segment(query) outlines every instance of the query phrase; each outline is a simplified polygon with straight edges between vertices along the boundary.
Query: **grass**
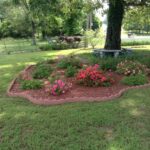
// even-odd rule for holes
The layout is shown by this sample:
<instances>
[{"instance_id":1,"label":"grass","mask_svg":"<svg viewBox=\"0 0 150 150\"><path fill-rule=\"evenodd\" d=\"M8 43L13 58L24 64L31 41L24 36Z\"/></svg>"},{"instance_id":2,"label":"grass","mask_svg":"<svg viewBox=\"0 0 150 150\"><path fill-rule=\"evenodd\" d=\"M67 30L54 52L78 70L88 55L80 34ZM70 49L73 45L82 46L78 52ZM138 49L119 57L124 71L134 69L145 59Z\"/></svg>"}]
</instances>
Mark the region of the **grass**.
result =
<instances>
[{"instance_id":1,"label":"grass","mask_svg":"<svg viewBox=\"0 0 150 150\"><path fill-rule=\"evenodd\" d=\"M109 102L91 103L86 102L84 103L77 103L52 106L42 106L34 105L22 98L13 98L6 96L6 90L11 80L27 65L49 58L54 58L58 55L67 55L71 53L80 54L84 53L84 57L90 58L89 50L66 50L62 51L38 52L20 54L4 55L0 55L0 150L29 150L33 149L38 150L79 150L149 150L150 144L150 118L150 103L149 98L150 88L135 90L131 90L123 95L121 98ZM144 49L145 54L149 53L150 47ZM143 51L137 50L137 53L143 54Z\"/></svg>"},{"instance_id":2,"label":"grass","mask_svg":"<svg viewBox=\"0 0 150 150\"><path fill-rule=\"evenodd\" d=\"M45 44L46 42L41 41L37 40L38 45L36 46L32 45L31 43L32 43L31 39L17 39L8 38L0 40L0 53L8 54L15 53L28 52L39 51L39 45Z\"/></svg>"}]
</instances>

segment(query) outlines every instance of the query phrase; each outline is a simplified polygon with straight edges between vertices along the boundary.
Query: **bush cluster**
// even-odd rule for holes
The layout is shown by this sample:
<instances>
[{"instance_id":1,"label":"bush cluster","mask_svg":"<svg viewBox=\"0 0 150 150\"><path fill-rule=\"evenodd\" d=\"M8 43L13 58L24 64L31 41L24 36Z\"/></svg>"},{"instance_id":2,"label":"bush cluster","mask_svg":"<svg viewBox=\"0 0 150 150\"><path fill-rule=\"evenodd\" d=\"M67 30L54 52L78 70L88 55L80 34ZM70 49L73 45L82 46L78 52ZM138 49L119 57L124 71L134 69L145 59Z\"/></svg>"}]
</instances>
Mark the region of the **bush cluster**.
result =
<instances>
[{"instance_id":1,"label":"bush cluster","mask_svg":"<svg viewBox=\"0 0 150 150\"><path fill-rule=\"evenodd\" d=\"M138 75L133 75L124 77L121 81L123 84L131 86L142 85L146 84L147 82L148 84L148 79L146 75L142 74L136 74Z\"/></svg>"},{"instance_id":2,"label":"bush cluster","mask_svg":"<svg viewBox=\"0 0 150 150\"><path fill-rule=\"evenodd\" d=\"M90 66L86 68L79 71L77 75L77 82L86 86L94 87L99 86L109 86L113 83L113 79L110 77L108 77L101 72L103 71L99 71L99 65L93 65L95 66Z\"/></svg>"},{"instance_id":3,"label":"bush cluster","mask_svg":"<svg viewBox=\"0 0 150 150\"><path fill-rule=\"evenodd\" d=\"M82 63L77 59L73 57L67 57L69 58L65 58L60 61L57 65L58 68L62 69L66 69L70 66L78 68L82 68Z\"/></svg>"},{"instance_id":4,"label":"bush cluster","mask_svg":"<svg viewBox=\"0 0 150 150\"><path fill-rule=\"evenodd\" d=\"M52 85L49 81L45 81L44 85L45 87L45 91L49 93L54 96L56 96L66 93L72 86L73 85L69 83L69 84L66 83L61 80L56 80Z\"/></svg>"},{"instance_id":5,"label":"bush cluster","mask_svg":"<svg viewBox=\"0 0 150 150\"><path fill-rule=\"evenodd\" d=\"M132 75L143 74L147 74L148 72L148 68L144 65L138 62L131 61L127 60L120 62L117 66L117 71L118 73L123 74L127 76Z\"/></svg>"},{"instance_id":6,"label":"bush cluster","mask_svg":"<svg viewBox=\"0 0 150 150\"><path fill-rule=\"evenodd\" d=\"M51 74L53 70L49 64L37 64L34 71L32 75L34 79L39 79L48 78L50 74Z\"/></svg>"},{"instance_id":7,"label":"bush cluster","mask_svg":"<svg viewBox=\"0 0 150 150\"><path fill-rule=\"evenodd\" d=\"M66 70L65 76L68 77L74 77L77 72L77 71L76 67L72 66L68 66Z\"/></svg>"}]
</instances>

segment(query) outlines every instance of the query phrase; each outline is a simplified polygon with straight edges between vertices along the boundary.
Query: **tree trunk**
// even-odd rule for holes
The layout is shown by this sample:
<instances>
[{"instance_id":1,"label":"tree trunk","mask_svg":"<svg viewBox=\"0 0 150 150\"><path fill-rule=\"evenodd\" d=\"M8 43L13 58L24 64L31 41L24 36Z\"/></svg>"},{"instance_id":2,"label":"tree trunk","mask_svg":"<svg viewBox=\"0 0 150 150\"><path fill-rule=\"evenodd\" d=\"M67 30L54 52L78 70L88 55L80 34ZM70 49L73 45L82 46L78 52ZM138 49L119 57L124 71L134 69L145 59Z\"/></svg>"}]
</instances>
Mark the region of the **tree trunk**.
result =
<instances>
[{"instance_id":1,"label":"tree trunk","mask_svg":"<svg viewBox=\"0 0 150 150\"><path fill-rule=\"evenodd\" d=\"M104 48L108 50L120 50L121 48L121 32L122 22L124 15L124 5L123 0L109 0L109 4L108 19L107 35L106 38L105 46Z\"/></svg>"},{"instance_id":2,"label":"tree trunk","mask_svg":"<svg viewBox=\"0 0 150 150\"><path fill-rule=\"evenodd\" d=\"M36 45L36 41L35 36L36 30L34 21L32 20L31 24L32 26L32 44L35 45Z\"/></svg>"}]
</instances>

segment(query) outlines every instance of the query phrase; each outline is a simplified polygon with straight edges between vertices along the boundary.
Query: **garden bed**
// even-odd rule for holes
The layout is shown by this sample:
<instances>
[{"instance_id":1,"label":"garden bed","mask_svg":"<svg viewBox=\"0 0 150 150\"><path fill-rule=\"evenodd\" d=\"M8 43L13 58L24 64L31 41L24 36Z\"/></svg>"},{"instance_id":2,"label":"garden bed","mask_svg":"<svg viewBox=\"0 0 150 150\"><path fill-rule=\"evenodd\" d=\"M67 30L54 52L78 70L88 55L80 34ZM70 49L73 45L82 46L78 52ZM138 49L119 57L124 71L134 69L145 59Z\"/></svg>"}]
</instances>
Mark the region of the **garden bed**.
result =
<instances>
[{"instance_id":1,"label":"garden bed","mask_svg":"<svg viewBox=\"0 0 150 150\"><path fill-rule=\"evenodd\" d=\"M68 102L78 102L87 101L91 102L96 101L105 101L120 97L124 92L130 89L138 88L142 88L150 86L150 83L144 85L136 86L129 86L121 84L120 80L121 81L123 77L124 76L112 71L111 74L113 76L114 82L111 86L107 87L99 86L101 87L89 87L77 84L76 83L76 78L74 77L67 78L64 76L65 72L65 70L63 69L55 69L55 72L59 72L66 83L71 83L72 85L71 89L69 90L65 93L61 95L57 96L52 95L46 92L44 87L40 88L42 89L30 90L24 90L20 89L20 83L18 80L18 79L20 75L19 73L18 77L13 80L7 92L9 96L18 97L22 97L27 99L33 103L37 104L46 105L62 104ZM20 73L28 79L32 79L32 77L31 75L35 67L36 66L33 65L29 66L23 71ZM107 72L104 74L108 74L111 72ZM55 64L53 64L53 67L55 67ZM44 80L46 79L42 79L42 81Z\"/></svg>"}]
</instances>

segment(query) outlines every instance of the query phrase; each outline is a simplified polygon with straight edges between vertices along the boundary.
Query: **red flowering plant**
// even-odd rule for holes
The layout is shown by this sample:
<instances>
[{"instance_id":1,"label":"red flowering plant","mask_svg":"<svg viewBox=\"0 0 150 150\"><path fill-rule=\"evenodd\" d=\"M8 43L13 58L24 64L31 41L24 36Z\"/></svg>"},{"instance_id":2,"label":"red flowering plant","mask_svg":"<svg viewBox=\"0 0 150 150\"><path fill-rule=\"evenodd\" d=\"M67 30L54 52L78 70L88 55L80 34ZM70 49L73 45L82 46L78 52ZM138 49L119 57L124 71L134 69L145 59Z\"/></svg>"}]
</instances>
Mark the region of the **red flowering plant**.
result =
<instances>
[{"instance_id":1,"label":"red flowering plant","mask_svg":"<svg viewBox=\"0 0 150 150\"><path fill-rule=\"evenodd\" d=\"M45 81L44 86L45 84L45 91L49 93L54 96L56 96L66 93L72 86L71 82L70 84L69 82L68 84L64 82L61 80L56 80L52 85L49 81Z\"/></svg>"},{"instance_id":2,"label":"red flowering plant","mask_svg":"<svg viewBox=\"0 0 150 150\"><path fill-rule=\"evenodd\" d=\"M97 86L110 86L113 82L113 81L112 77L108 76L106 76L103 72L99 70L99 65L97 64L93 65L95 66L90 66L86 68L79 71L77 75L77 82L86 86L96 87Z\"/></svg>"}]
</instances>

